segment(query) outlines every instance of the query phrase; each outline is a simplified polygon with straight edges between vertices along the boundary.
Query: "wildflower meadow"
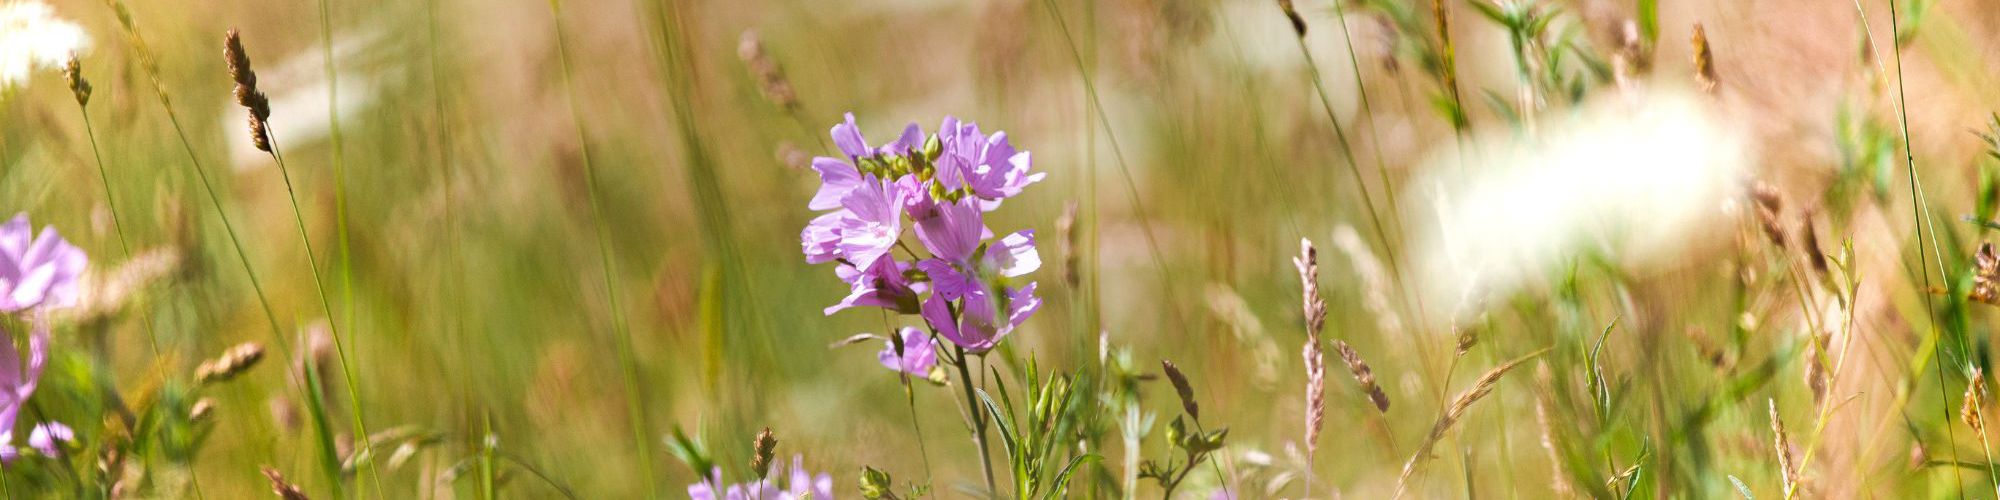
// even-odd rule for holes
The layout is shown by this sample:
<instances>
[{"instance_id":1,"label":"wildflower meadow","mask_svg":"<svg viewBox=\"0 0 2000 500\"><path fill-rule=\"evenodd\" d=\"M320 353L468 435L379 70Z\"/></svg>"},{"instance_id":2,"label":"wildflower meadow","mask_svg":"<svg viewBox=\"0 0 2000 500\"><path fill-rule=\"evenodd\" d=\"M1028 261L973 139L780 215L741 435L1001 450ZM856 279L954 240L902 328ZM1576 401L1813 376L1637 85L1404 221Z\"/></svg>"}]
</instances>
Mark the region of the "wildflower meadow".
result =
<instances>
[{"instance_id":1,"label":"wildflower meadow","mask_svg":"<svg viewBox=\"0 0 2000 500\"><path fill-rule=\"evenodd\" d=\"M0 0L0 498L284 498L1097 499L1764 498L2000 499L1994 356L2000 316L2000 3L1964 0L821 0L297 0Z\"/></svg>"}]
</instances>

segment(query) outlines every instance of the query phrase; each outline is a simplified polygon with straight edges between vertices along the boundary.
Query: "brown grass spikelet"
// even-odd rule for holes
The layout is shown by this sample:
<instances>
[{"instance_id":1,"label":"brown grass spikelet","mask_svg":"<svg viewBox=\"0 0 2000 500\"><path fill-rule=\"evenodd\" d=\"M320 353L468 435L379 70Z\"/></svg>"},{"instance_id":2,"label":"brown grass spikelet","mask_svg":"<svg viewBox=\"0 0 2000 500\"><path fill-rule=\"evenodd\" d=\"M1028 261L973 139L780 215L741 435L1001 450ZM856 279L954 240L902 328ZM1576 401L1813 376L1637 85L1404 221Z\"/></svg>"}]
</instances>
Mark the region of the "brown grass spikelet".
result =
<instances>
[{"instance_id":1,"label":"brown grass spikelet","mask_svg":"<svg viewBox=\"0 0 2000 500\"><path fill-rule=\"evenodd\" d=\"M1712 49L1704 28L1702 24L1698 22L1694 24L1691 38L1694 73L1695 80L1704 92L1713 94L1719 86L1719 82L1714 65Z\"/></svg>"},{"instance_id":2,"label":"brown grass spikelet","mask_svg":"<svg viewBox=\"0 0 2000 500\"><path fill-rule=\"evenodd\" d=\"M1984 433L1982 415L1985 387L1983 372L1980 368L1974 367L1970 376L1970 382L1963 397L1960 410L1960 420L1977 433Z\"/></svg>"},{"instance_id":3,"label":"brown grass spikelet","mask_svg":"<svg viewBox=\"0 0 2000 500\"><path fill-rule=\"evenodd\" d=\"M1280 8L1286 16L1296 36L1303 38L1307 32L1307 26L1303 18L1297 11L1292 0L1278 0L1278 4Z\"/></svg>"},{"instance_id":4,"label":"brown grass spikelet","mask_svg":"<svg viewBox=\"0 0 2000 500\"><path fill-rule=\"evenodd\" d=\"M254 145L261 151L271 152L267 121L270 115L269 100L258 88L256 74L252 68L250 60L242 44L239 31L232 27L226 34L225 43L225 57L231 79L235 84L233 93L238 104L244 107L248 113L248 124Z\"/></svg>"},{"instance_id":5,"label":"brown grass spikelet","mask_svg":"<svg viewBox=\"0 0 2000 500\"><path fill-rule=\"evenodd\" d=\"M203 384L226 381L235 377L255 366L264 357L264 347L254 342L245 342L230 348L217 357L203 362L197 367L196 374L197 381Z\"/></svg>"},{"instance_id":6,"label":"brown grass spikelet","mask_svg":"<svg viewBox=\"0 0 2000 500\"><path fill-rule=\"evenodd\" d=\"M1333 343L1337 353L1378 412L1386 413L1390 406L1390 401L1385 393L1377 383L1371 368L1355 349L1344 341L1336 340Z\"/></svg>"},{"instance_id":7,"label":"brown grass spikelet","mask_svg":"<svg viewBox=\"0 0 2000 500\"><path fill-rule=\"evenodd\" d=\"M63 73L70 89L79 106L87 106L93 90L89 81L82 76L80 59L76 54L72 54L65 62Z\"/></svg>"},{"instance_id":8,"label":"brown grass spikelet","mask_svg":"<svg viewBox=\"0 0 2000 500\"><path fill-rule=\"evenodd\" d=\"M1424 459L1429 458L1434 447L1447 433L1469 410L1471 406L1492 392L1505 374L1532 359L1550 351L1550 348L1544 348L1500 365L1490 370L1477 379L1472 387L1461 393L1444 410L1435 422L1431 430L1417 450L1405 464L1398 478L1393 498L1401 498L1407 489L1408 482Z\"/></svg>"},{"instance_id":9,"label":"brown grass spikelet","mask_svg":"<svg viewBox=\"0 0 2000 500\"><path fill-rule=\"evenodd\" d=\"M1996 252L1994 245L1989 242L1981 244L1974 256L1973 285L1969 298L1975 301L1992 305L2000 305L2000 252Z\"/></svg>"},{"instance_id":10,"label":"brown grass spikelet","mask_svg":"<svg viewBox=\"0 0 2000 500\"><path fill-rule=\"evenodd\" d=\"M1829 382L1829 374L1824 360L1830 339L1830 335L1819 331L1808 332L1807 347L1804 355L1805 367L1803 376L1805 383L1810 390L1815 405L1821 404L1825 400Z\"/></svg>"},{"instance_id":11,"label":"brown grass spikelet","mask_svg":"<svg viewBox=\"0 0 2000 500\"><path fill-rule=\"evenodd\" d=\"M217 404L213 398L201 398L194 403L190 409L188 415L189 421L198 424L203 422L212 416L214 410Z\"/></svg>"},{"instance_id":12,"label":"brown grass spikelet","mask_svg":"<svg viewBox=\"0 0 2000 500\"><path fill-rule=\"evenodd\" d=\"M1192 387L1186 375L1174 364L1170 361L1163 359L1161 363L1163 371L1175 390L1185 412L1199 422L1199 406L1195 399Z\"/></svg>"},{"instance_id":13,"label":"brown grass spikelet","mask_svg":"<svg viewBox=\"0 0 2000 500\"><path fill-rule=\"evenodd\" d=\"M1807 209L1800 212L1799 223L1802 241L1802 246L1808 261L1815 273L1819 275L1822 280L1831 280L1830 264L1825 253L1821 250L1816 226L1813 221L1816 210L1812 209Z\"/></svg>"},{"instance_id":14,"label":"brown grass spikelet","mask_svg":"<svg viewBox=\"0 0 2000 500\"><path fill-rule=\"evenodd\" d=\"M1756 206L1757 222L1771 243L1781 249L1789 248L1789 239L1781 215L1783 211L1783 196L1774 186L1760 181L1751 185L1749 194Z\"/></svg>"},{"instance_id":15,"label":"brown grass spikelet","mask_svg":"<svg viewBox=\"0 0 2000 500\"><path fill-rule=\"evenodd\" d=\"M756 477L761 479L767 476L771 466L777 442L770 427L765 427L754 437L754 453L750 465Z\"/></svg>"},{"instance_id":16,"label":"brown grass spikelet","mask_svg":"<svg viewBox=\"0 0 2000 500\"><path fill-rule=\"evenodd\" d=\"M308 500L309 498L303 490L294 484L288 481L282 473L273 467L267 465L261 467L262 472L270 482L274 493L278 498L286 500Z\"/></svg>"},{"instance_id":17,"label":"brown grass spikelet","mask_svg":"<svg viewBox=\"0 0 2000 500\"><path fill-rule=\"evenodd\" d=\"M1319 334L1324 324L1326 306L1319 293L1317 282L1318 270L1316 249L1310 240L1301 238L1301 254L1293 259L1302 281L1303 313L1308 335L1308 339L1302 349L1302 356L1307 374L1306 399L1306 443L1309 463L1316 454L1318 437L1324 424L1324 355Z\"/></svg>"},{"instance_id":18,"label":"brown grass spikelet","mask_svg":"<svg viewBox=\"0 0 2000 500\"><path fill-rule=\"evenodd\" d=\"M1326 305L1320 294L1317 279L1319 272L1316 249L1310 240L1301 239L1301 255L1293 259L1301 279L1303 290L1302 296L1304 313L1308 334L1316 339L1323 326L1326 313Z\"/></svg>"},{"instance_id":19,"label":"brown grass spikelet","mask_svg":"<svg viewBox=\"0 0 2000 500\"><path fill-rule=\"evenodd\" d=\"M1800 479L1798 470L1791 453L1791 446L1786 429L1776 407L1774 399L1768 399L1769 413L1772 430L1774 434L1774 446L1783 480L1785 494L1783 498L1791 498L1798 489Z\"/></svg>"},{"instance_id":20,"label":"brown grass spikelet","mask_svg":"<svg viewBox=\"0 0 2000 500\"><path fill-rule=\"evenodd\" d=\"M738 47L738 56L749 68L764 96L779 107L789 111L797 109L799 104L796 93L782 69L764 48L761 37L757 31L753 29L743 31L740 37Z\"/></svg>"}]
</instances>

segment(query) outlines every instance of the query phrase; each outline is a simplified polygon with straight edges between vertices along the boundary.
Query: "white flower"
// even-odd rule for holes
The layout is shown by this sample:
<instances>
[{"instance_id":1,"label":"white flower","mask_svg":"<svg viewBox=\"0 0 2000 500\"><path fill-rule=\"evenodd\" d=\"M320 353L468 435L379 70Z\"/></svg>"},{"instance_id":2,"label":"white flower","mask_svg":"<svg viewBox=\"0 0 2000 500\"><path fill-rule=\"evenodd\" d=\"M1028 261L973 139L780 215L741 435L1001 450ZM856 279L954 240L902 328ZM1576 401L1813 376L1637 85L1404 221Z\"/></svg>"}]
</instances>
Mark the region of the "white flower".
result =
<instances>
[{"instance_id":1,"label":"white flower","mask_svg":"<svg viewBox=\"0 0 2000 500\"><path fill-rule=\"evenodd\" d=\"M1540 135L1525 138L1511 132L1469 144L1461 167L1455 150L1439 151L1427 166L1430 181L1411 184L1414 198L1425 198L1436 219L1426 233L1413 234L1425 294L1449 313L1474 313L1484 298L1497 297L1552 276L1580 257L1595 254L1611 257L1630 272L1675 262L1703 241L1727 241L1722 238L1703 238L1726 226L1724 207L1733 194L1742 192L1742 177L1753 155L1742 132L1711 110L1709 101L1656 88L1649 96L1593 102L1574 112L1549 111Z\"/></svg>"},{"instance_id":2,"label":"white flower","mask_svg":"<svg viewBox=\"0 0 2000 500\"><path fill-rule=\"evenodd\" d=\"M0 4L0 89L5 89L25 82L33 70L38 66L53 69L60 69L71 56L87 50L90 40L80 25L55 17L51 7L37 1L22 1Z\"/></svg>"}]
</instances>

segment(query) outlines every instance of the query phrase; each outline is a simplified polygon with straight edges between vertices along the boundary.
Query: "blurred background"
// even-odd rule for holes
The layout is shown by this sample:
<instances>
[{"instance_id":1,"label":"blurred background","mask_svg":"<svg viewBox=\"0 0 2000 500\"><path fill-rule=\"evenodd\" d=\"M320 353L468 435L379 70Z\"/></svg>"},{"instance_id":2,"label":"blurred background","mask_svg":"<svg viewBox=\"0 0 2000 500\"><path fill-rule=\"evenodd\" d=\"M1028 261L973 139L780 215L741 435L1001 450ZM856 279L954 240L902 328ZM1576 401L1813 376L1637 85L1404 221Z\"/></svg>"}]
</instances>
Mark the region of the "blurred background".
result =
<instances>
[{"instance_id":1,"label":"blurred background","mask_svg":"<svg viewBox=\"0 0 2000 500\"><path fill-rule=\"evenodd\" d=\"M1446 1L1453 64L1442 68L1431 2L1296 0L1303 44L1275 0L1113 0L599 1L562 4L562 39L550 3L426 0L306 2L127 2L195 156L215 184L292 347L310 353L329 321L343 334L370 430L409 426L441 437L380 478L389 497L469 495L451 470L491 439L522 469L508 476L505 496L611 498L681 495L696 478L660 441L678 425L731 467L748 461L751 435L765 426L849 496L864 464L916 481L929 469L940 497L979 477L954 387L914 386L928 466L899 380L875 361L875 344L831 349L836 340L909 322L867 310L821 314L847 292L828 266L806 265L797 244L818 179L805 164L833 151L825 133L847 111L878 142L913 121L931 130L947 114L1002 131L1050 177L992 215L995 230L1035 229L1042 238L1041 311L1009 340L1003 356L1065 371L1091 369L1122 350L1143 371L1171 358L1192 377L1209 422L1234 429L1222 463L1241 497L1388 497L1406 460L1450 399L1495 365L1546 346L1555 351L1511 375L1438 445L1411 489L1415 497L1587 495L1615 482L1633 496L1783 496L1766 403L1778 405L1800 451L1817 449L1804 482L1813 497L1989 497L1980 437L1956 421L1969 369L1984 362L1992 311L1967 299L1982 216L1994 163L1981 136L1995 108L2000 6L1968 1L1905 1L1895 30L1882 2ZM116 310L59 333L59 343L103 349L121 387L183 370L239 341L274 342L245 274L113 6L94 0L52 0L55 15L83 26L92 41L81 68L97 89L88 111L133 252L160 252L165 263L127 258L117 241L82 119L59 73L43 70L0 96L0 210L26 212L88 251L99 278L168 265ZM1439 191L1477 200L1530 200L1652 185L1479 182L1488 165L1527 165L1570 129L1625 126L1620 107L1672 93L1702 138L1634 132L1635 150L1599 148L1561 158L1573 166L1676 168L1651 156L1731 139L1720 169L1683 165L1723 187L1699 191L1678 215L1624 207L1599 221L1622 230L1674 219L1666 236L1619 244L1599 226L1548 230L1541 221L1498 217L1475 233L1453 233L1453 215L1499 208L1438 205ZM268 490L256 466L269 463L314 488L308 430L277 362L218 392L214 429L192 468L207 495L233 499ZM1297 459L1304 422L1299 282L1291 261L1302 237L1320 244L1329 336L1363 352L1394 406L1379 413L1335 367L1315 492L1262 488ZM335 313L322 313L277 167L249 144L220 49L228 28L238 28L256 65ZM1436 257L1545 237L1565 233L1529 266L1476 301L1424 277L1459 270ZM1844 241L1856 288L1802 271L1812 253L1839 255ZM1919 240L1903 146L1906 129L1932 227ZM586 163L593 165L615 275L601 268ZM629 321L638 392L625 391L614 313ZM1768 244L1754 190L1784 199L1773 215L1792 247ZM1812 387L1816 347L1856 360ZM1144 384L1148 408L1165 420L1176 406L1163 382ZM1549 19L1535 32L1507 27L1505 13L1532 11ZM1469 144L1526 143L1518 159ZM1207 495L1223 482L1208 476L1183 494ZM1594 215L1601 200L1552 209ZM1056 222L1075 203L1074 237ZM1612 401L1537 395L1602 392ZM1698 23L1711 62L1696 64Z\"/></svg>"}]
</instances>

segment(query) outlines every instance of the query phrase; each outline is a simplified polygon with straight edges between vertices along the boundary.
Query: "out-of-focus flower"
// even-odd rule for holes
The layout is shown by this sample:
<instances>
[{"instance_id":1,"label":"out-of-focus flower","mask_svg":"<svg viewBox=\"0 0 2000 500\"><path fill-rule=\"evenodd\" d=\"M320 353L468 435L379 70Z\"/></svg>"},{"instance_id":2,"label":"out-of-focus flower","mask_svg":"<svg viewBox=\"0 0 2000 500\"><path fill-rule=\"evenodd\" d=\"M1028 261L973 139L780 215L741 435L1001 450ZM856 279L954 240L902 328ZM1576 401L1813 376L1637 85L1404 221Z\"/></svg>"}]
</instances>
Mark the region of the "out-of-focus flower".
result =
<instances>
[{"instance_id":1,"label":"out-of-focus flower","mask_svg":"<svg viewBox=\"0 0 2000 500\"><path fill-rule=\"evenodd\" d=\"M45 456L52 457L62 457L62 445L66 443L74 443L76 438L73 430L61 422L50 422L36 425L32 430L28 441L29 445Z\"/></svg>"},{"instance_id":2,"label":"out-of-focus flower","mask_svg":"<svg viewBox=\"0 0 2000 500\"><path fill-rule=\"evenodd\" d=\"M692 500L799 500L810 498L814 500L833 499L833 484L831 476L825 473L814 474L804 469L802 457L795 455L791 470L782 488L776 482L775 477L783 474L773 473L774 478L761 480L754 483L745 483L724 486L720 467L713 469L709 477L688 486L687 491Z\"/></svg>"},{"instance_id":3,"label":"out-of-focus flower","mask_svg":"<svg viewBox=\"0 0 2000 500\"><path fill-rule=\"evenodd\" d=\"M84 30L78 25L55 16L52 8L39 1L0 2L0 90L24 83L35 68L62 69L69 58L88 49L90 41Z\"/></svg>"},{"instance_id":4,"label":"out-of-focus flower","mask_svg":"<svg viewBox=\"0 0 2000 500\"><path fill-rule=\"evenodd\" d=\"M18 454L12 443L12 430L27 399L35 392L47 358L49 334L45 326L37 325L28 340L28 350L25 359L12 342L0 335L0 461L10 461Z\"/></svg>"},{"instance_id":5,"label":"out-of-focus flower","mask_svg":"<svg viewBox=\"0 0 2000 500\"><path fill-rule=\"evenodd\" d=\"M1411 199L1427 198L1437 218L1416 248L1423 271L1423 290L1432 304L1463 304L1453 313L1470 314L1474 303L1495 303L1482 296L1505 294L1541 280L1578 255L1605 253L1630 267L1672 261L1694 243L1717 239L1698 237L1705 227L1722 227L1727 199L1741 191L1741 176L1753 156L1742 134L1710 110L1707 101L1660 87L1634 100L1614 99L1588 103L1571 118L1546 124L1539 135L1490 137L1469 148L1470 155L1461 166L1456 153L1442 152L1427 167L1433 176L1414 185Z\"/></svg>"},{"instance_id":6,"label":"out-of-focus flower","mask_svg":"<svg viewBox=\"0 0 2000 500\"><path fill-rule=\"evenodd\" d=\"M19 214L0 227L0 312L14 312L37 306L65 307L76 303L79 278L87 268L88 258L84 253L61 238L52 227L45 228L39 236L35 236L26 214Z\"/></svg>"},{"instance_id":7,"label":"out-of-focus flower","mask_svg":"<svg viewBox=\"0 0 2000 500\"><path fill-rule=\"evenodd\" d=\"M890 341L878 355L879 361L887 368L919 377L927 377L937 360L933 341L919 329L912 327L904 327L898 334L901 338L902 352L896 352L897 344Z\"/></svg>"}]
</instances>

